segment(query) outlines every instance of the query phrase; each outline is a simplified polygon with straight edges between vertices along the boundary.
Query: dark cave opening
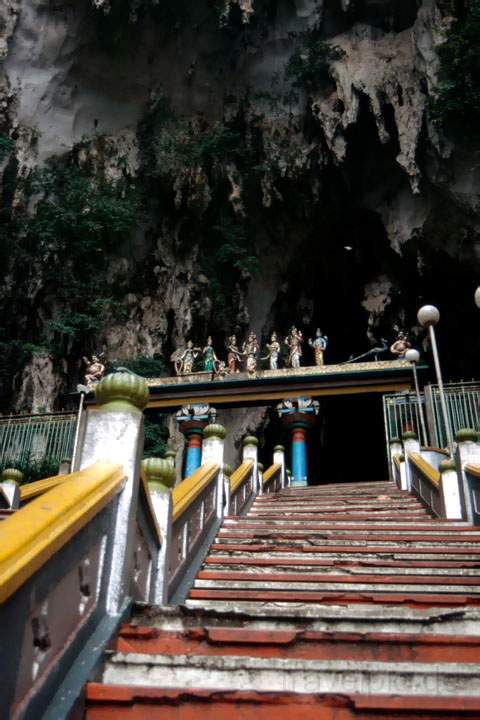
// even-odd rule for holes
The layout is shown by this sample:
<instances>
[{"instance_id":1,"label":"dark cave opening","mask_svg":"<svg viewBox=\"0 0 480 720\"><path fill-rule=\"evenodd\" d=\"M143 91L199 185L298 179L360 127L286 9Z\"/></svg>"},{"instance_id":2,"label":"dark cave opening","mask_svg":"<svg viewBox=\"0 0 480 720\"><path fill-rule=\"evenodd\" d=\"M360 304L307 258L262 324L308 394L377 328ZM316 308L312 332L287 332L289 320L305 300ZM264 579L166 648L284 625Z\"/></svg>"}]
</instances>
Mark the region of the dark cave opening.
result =
<instances>
[{"instance_id":1,"label":"dark cave opening","mask_svg":"<svg viewBox=\"0 0 480 720\"><path fill-rule=\"evenodd\" d=\"M382 399L382 394L363 393L356 395L342 395L320 398L320 413L314 428L309 431L307 439L309 483L313 485L330 483L384 481L388 478ZM283 427L276 413L272 408L270 420L264 431L264 441L259 453L259 458L266 468L271 464L274 446L280 443L284 445L286 450L287 466L291 468L291 436Z\"/></svg>"}]
</instances>

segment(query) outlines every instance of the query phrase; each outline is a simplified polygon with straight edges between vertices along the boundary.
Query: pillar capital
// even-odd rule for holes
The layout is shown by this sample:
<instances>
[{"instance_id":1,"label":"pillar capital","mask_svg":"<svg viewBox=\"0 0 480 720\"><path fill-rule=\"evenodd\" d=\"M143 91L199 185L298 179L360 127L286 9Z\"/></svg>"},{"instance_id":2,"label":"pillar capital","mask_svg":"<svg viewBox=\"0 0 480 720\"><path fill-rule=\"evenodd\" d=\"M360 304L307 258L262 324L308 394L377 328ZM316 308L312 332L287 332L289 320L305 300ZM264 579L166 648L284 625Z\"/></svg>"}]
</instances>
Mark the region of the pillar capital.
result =
<instances>
[{"instance_id":1,"label":"pillar capital","mask_svg":"<svg viewBox=\"0 0 480 720\"><path fill-rule=\"evenodd\" d=\"M148 402L149 396L149 389L145 379L133 373L125 372L115 372L106 376L96 384L94 390L97 403L101 406L103 410L127 410L131 412L140 413L144 409Z\"/></svg>"},{"instance_id":2,"label":"pillar capital","mask_svg":"<svg viewBox=\"0 0 480 720\"><path fill-rule=\"evenodd\" d=\"M161 458L148 458L142 461L141 466L151 492L169 492L175 482L176 476L175 469L167 459Z\"/></svg>"}]
</instances>

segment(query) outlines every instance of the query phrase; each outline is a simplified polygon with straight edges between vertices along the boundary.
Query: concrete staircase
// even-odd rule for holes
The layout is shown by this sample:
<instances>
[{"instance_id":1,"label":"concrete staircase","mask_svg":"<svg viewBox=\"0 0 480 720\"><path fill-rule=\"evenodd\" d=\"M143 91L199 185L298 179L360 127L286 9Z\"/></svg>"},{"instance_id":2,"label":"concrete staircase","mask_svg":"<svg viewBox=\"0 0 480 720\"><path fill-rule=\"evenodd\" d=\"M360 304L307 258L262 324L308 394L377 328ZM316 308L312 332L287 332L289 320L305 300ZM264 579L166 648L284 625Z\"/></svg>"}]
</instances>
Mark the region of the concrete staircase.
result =
<instances>
[{"instance_id":1,"label":"concrete staircase","mask_svg":"<svg viewBox=\"0 0 480 720\"><path fill-rule=\"evenodd\" d=\"M389 483L355 483L288 490L257 498L246 517L227 517L197 577L184 606L177 608L138 607L130 623L122 627L112 651L108 652L97 682L88 684L86 717L90 720L105 718L203 720L226 718L288 718L346 720L353 718L480 718L480 529L461 522L432 519L415 499Z\"/></svg>"}]
</instances>

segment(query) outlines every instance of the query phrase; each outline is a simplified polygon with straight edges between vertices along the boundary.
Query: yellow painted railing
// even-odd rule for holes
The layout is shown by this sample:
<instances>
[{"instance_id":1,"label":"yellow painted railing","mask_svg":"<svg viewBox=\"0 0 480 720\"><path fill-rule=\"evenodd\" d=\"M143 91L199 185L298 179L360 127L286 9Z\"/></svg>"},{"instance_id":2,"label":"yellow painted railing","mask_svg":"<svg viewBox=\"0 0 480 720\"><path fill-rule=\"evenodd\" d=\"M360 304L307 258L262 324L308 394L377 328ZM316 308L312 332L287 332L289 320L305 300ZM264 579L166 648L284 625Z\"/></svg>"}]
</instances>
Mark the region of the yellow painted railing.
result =
<instances>
[{"instance_id":1,"label":"yellow painted railing","mask_svg":"<svg viewBox=\"0 0 480 720\"><path fill-rule=\"evenodd\" d=\"M230 490L232 494L237 490L248 477L251 470L254 464L253 460L247 460L240 465L232 474L230 478Z\"/></svg>"},{"instance_id":2,"label":"yellow painted railing","mask_svg":"<svg viewBox=\"0 0 480 720\"><path fill-rule=\"evenodd\" d=\"M400 470L401 466L401 461L399 455L395 455L393 458L394 463L398 470Z\"/></svg>"},{"instance_id":3,"label":"yellow painted railing","mask_svg":"<svg viewBox=\"0 0 480 720\"><path fill-rule=\"evenodd\" d=\"M425 446L424 448L422 445L422 450L426 451L435 452L447 456L445 457L449 457L449 452L446 450L436 447Z\"/></svg>"},{"instance_id":4,"label":"yellow painted railing","mask_svg":"<svg viewBox=\"0 0 480 720\"><path fill-rule=\"evenodd\" d=\"M465 467L465 471L467 471L467 472L475 477L480 478L480 466L476 466L471 464L467 464Z\"/></svg>"},{"instance_id":5,"label":"yellow painted railing","mask_svg":"<svg viewBox=\"0 0 480 720\"><path fill-rule=\"evenodd\" d=\"M110 463L98 462L86 469L62 477L66 480L32 501L0 524L0 602L4 602L53 555L61 548L83 527L104 508L123 487L126 478L122 467Z\"/></svg>"},{"instance_id":6,"label":"yellow painted railing","mask_svg":"<svg viewBox=\"0 0 480 720\"><path fill-rule=\"evenodd\" d=\"M176 486L172 492L173 516L173 521L177 520L190 506L194 501L216 476L220 469L219 465L210 462L203 465L195 471L192 475Z\"/></svg>"},{"instance_id":7,"label":"yellow painted railing","mask_svg":"<svg viewBox=\"0 0 480 720\"><path fill-rule=\"evenodd\" d=\"M276 473L280 471L282 466L279 464L273 464L264 472L263 477L263 481L262 485L265 486L272 478Z\"/></svg>"},{"instance_id":8,"label":"yellow painted railing","mask_svg":"<svg viewBox=\"0 0 480 720\"><path fill-rule=\"evenodd\" d=\"M22 502L32 499L59 485L69 479L72 476L69 474L62 475L59 475L29 483L21 486L20 489L20 498Z\"/></svg>"},{"instance_id":9,"label":"yellow painted railing","mask_svg":"<svg viewBox=\"0 0 480 720\"><path fill-rule=\"evenodd\" d=\"M413 464L419 471L434 487L438 488L440 487L441 477L440 472L434 468L427 462L417 453L411 453L408 457Z\"/></svg>"}]
</instances>

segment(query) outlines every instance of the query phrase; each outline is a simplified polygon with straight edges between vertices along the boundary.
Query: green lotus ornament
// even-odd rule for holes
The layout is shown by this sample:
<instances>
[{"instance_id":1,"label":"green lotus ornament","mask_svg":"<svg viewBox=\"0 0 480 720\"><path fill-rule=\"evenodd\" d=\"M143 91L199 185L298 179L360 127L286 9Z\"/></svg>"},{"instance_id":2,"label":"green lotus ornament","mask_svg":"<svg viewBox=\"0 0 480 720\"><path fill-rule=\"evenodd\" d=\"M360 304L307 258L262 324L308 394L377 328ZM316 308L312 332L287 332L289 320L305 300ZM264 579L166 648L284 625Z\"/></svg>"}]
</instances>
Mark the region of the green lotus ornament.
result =
<instances>
[{"instance_id":1,"label":"green lotus ornament","mask_svg":"<svg viewBox=\"0 0 480 720\"><path fill-rule=\"evenodd\" d=\"M126 410L140 412L144 409L148 402L149 396L149 389L143 377L131 373L119 372L106 375L95 387L95 394L98 405L104 410Z\"/></svg>"},{"instance_id":2,"label":"green lotus ornament","mask_svg":"<svg viewBox=\"0 0 480 720\"><path fill-rule=\"evenodd\" d=\"M176 475L175 469L168 460L161 458L150 458L142 460L141 467L148 484L150 492L169 492L175 483Z\"/></svg>"}]
</instances>

